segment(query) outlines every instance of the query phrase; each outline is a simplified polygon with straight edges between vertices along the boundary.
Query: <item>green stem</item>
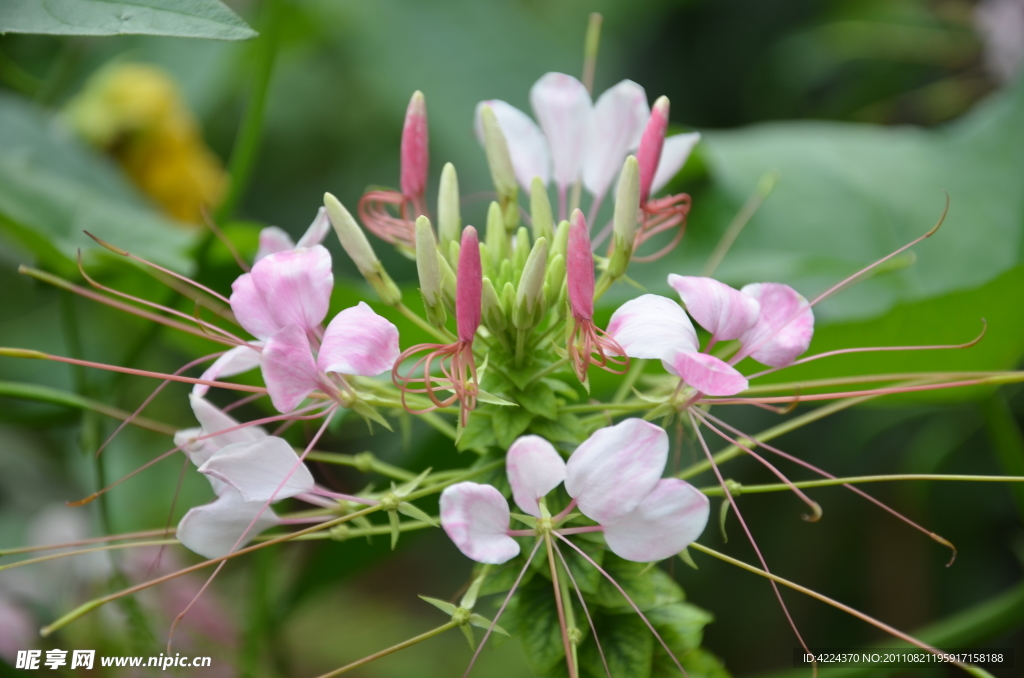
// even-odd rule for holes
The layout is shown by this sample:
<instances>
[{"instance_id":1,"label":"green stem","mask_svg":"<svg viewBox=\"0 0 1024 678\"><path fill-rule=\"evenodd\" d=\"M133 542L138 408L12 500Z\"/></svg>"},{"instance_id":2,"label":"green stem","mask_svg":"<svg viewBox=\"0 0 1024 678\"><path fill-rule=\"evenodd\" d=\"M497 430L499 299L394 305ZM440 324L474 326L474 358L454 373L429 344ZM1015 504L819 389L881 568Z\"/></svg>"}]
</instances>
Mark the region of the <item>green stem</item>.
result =
<instances>
[{"instance_id":1,"label":"green stem","mask_svg":"<svg viewBox=\"0 0 1024 678\"><path fill-rule=\"evenodd\" d=\"M614 281L607 272L602 272L595 286L594 301L596 303L610 287Z\"/></svg>"},{"instance_id":2,"label":"green stem","mask_svg":"<svg viewBox=\"0 0 1024 678\"><path fill-rule=\"evenodd\" d=\"M373 453L369 451L354 455L316 451L312 451L306 457L309 461L314 461L352 467L364 473L376 473L402 481L412 480L417 475L413 473L379 460Z\"/></svg>"},{"instance_id":3,"label":"green stem","mask_svg":"<svg viewBox=\"0 0 1024 678\"><path fill-rule=\"evenodd\" d=\"M560 370L568 364L568 359L562 358L534 374L529 383L528 386L549 376Z\"/></svg>"},{"instance_id":4,"label":"green stem","mask_svg":"<svg viewBox=\"0 0 1024 678\"><path fill-rule=\"evenodd\" d=\"M544 537L555 596L556 605L567 664L569 678L578 678L578 673L576 669L575 656L572 643L570 642L566 615L563 602L562 589L555 559L551 537L549 532L545 532Z\"/></svg>"},{"instance_id":5,"label":"green stem","mask_svg":"<svg viewBox=\"0 0 1024 678\"><path fill-rule=\"evenodd\" d=\"M457 338L446 330L437 328L418 315L403 303L399 302L395 307L404 316L429 334L443 343L453 343Z\"/></svg>"},{"instance_id":6,"label":"green stem","mask_svg":"<svg viewBox=\"0 0 1024 678\"><path fill-rule=\"evenodd\" d=\"M773 190L778 181L778 170L765 173L760 179L757 185L740 210L729 225L709 258L701 275L705 277L711 277L714 273L740 233L744 228Z\"/></svg>"},{"instance_id":7,"label":"green stem","mask_svg":"<svg viewBox=\"0 0 1024 678\"><path fill-rule=\"evenodd\" d=\"M819 408L747 438L741 439L737 442L749 448L756 443L751 438L762 441L769 441L808 424L858 404L865 402L879 396L862 396L838 401ZM719 465L746 453L738 445L730 445L713 456L714 462ZM693 464L675 476L682 479L687 479L711 469L711 463L706 460Z\"/></svg>"},{"instance_id":8,"label":"green stem","mask_svg":"<svg viewBox=\"0 0 1024 678\"><path fill-rule=\"evenodd\" d=\"M515 359L515 365L517 369L521 368L524 356L525 343L527 335L527 331L522 329L517 329L516 336Z\"/></svg>"},{"instance_id":9,"label":"green stem","mask_svg":"<svg viewBox=\"0 0 1024 678\"><path fill-rule=\"evenodd\" d=\"M1002 393L998 391L981 403L987 431L999 465L1005 473L1017 476L1024 475L1024 439L1013 412ZM1024 518L1024 486L1015 486L1010 489L1020 514Z\"/></svg>"},{"instance_id":10,"label":"green stem","mask_svg":"<svg viewBox=\"0 0 1024 678\"><path fill-rule=\"evenodd\" d=\"M799 481L791 484L798 488L811 488L863 483L916 480L921 481L1003 482L1015 483L1024 482L1024 476L957 475L951 474L892 474L888 475L859 476L809 481ZM784 484L773 484L743 485L737 483L730 485L730 492L735 496L746 494L763 493L790 490L791 486ZM719 485L699 489L705 494L711 496L719 496L724 495L724 491ZM1024 486L1014 486L1015 490Z\"/></svg>"},{"instance_id":11,"label":"green stem","mask_svg":"<svg viewBox=\"0 0 1024 678\"><path fill-rule=\"evenodd\" d=\"M611 411L612 412L628 412L644 410L653 408L656 404L640 401L640 402L635 401L626 403L590 403L575 405L571 405L561 408L562 412L578 413Z\"/></svg>"},{"instance_id":12,"label":"green stem","mask_svg":"<svg viewBox=\"0 0 1024 678\"><path fill-rule=\"evenodd\" d=\"M130 417L131 413L95 400L73 393L39 385L0 381L0 397L9 397L48 403L64 407L91 411L124 421ZM166 435L173 435L178 429L169 425L142 417L137 417L132 420L132 424L142 428Z\"/></svg>"},{"instance_id":13,"label":"green stem","mask_svg":"<svg viewBox=\"0 0 1024 678\"><path fill-rule=\"evenodd\" d=\"M387 655L393 653L429 639L457 626L455 622L450 621L432 630L363 658L338 669L322 675L318 678L331 678L374 661Z\"/></svg>"},{"instance_id":14,"label":"green stem","mask_svg":"<svg viewBox=\"0 0 1024 678\"><path fill-rule=\"evenodd\" d=\"M641 359L635 359L631 361L629 370L613 397L612 403L618 404L624 401L641 376L648 361Z\"/></svg>"},{"instance_id":15,"label":"green stem","mask_svg":"<svg viewBox=\"0 0 1024 678\"><path fill-rule=\"evenodd\" d=\"M277 54L283 18L280 10L281 0L265 0L260 24L260 37L255 41L254 76L245 112L231 154L228 167L231 178L229 192L216 213L217 221L224 221L232 216L248 186L259 148L269 86Z\"/></svg>"}]
</instances>

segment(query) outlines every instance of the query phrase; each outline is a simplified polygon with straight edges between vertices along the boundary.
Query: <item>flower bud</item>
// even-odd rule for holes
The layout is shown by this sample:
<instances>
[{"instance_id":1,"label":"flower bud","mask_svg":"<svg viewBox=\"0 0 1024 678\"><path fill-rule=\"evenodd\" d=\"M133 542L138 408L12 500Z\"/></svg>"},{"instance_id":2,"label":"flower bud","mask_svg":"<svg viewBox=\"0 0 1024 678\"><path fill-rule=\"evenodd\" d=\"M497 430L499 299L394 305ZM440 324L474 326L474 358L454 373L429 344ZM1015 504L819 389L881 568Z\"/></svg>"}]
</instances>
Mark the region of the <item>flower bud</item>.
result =
<instances>
[{"instance_id":1,"label":"flower bud","mask_svg":"<svg viewBox=\"0 0 1024 678\"><path fill-rule=\"evenodd\" d=\"M531 243L528 231L525 227L520 227L516 233L512 257L512 267L515 273L516 279L520 276L531 252Z\"/></svg>"},{"instance_id":2,"label":"flower bud","mask_svg":"<svg viewBox=\"0 0 1024 678\"><path fill-rule=\"evenodd\" d=\"M525 263L519 283L513 317L513 323L520 329L528 329L537 323L545 310L544 286L548 251L548 246L546 238L541 238L536 241Z\"/></svg>"},{"instance_id":3,"label":"flower bud","mask_svg":"<svg viewBox=\"0 0 1024 678\"><path fill-rule=\"evenodd\" d=\"M461 225L460 208L460 200L457 175L454 165L450 162L445 164L441 174L437 208L438 226L438 233L442 252L447 251L451 242L457 242L460 236ZM452 259L453 263L458 259Z\"/></svg>"},{"instance_id":4,"label":"flower bud","mask_svg":"<svg viewBox=\"0 0 1024 678\"><path fill-rule=\"evenodd\" d=\"M506 227L512 230L518 223L518 186L507 142L493 109L487 105L483 105L480 112L484 136L484 144L493 183L498 194Z\"/></svg>"},{"instance_id":5,"label":"flower bud","mask_svg":"<svg viewBox=\"0 0 1024 678\"><path fill-rule=\"evenodd\" d=\"M594 272L594 264L589 235L586 222L581 211L577 209L572 213L566 262L568 295L573 316L581 320L590 320L593 316L593 298L595 289Z\"/></svg>"},{"instance_id":6,"label":"flower bud","mask_svg":"<svg viewBox=\"0 0 1024 678\"><path fill-rule=\"evenodd\" d=\"M609 265L608 273L614 280L625 274L632 255L640 209L639 167L635 156L628 156L620 175L614 212L613 249Z\"/></svg>"},{"instance_id":7,"label":"flower bud","mask_svg":"<svg viewBox=\"0 0 1024 678\"><path fill-rule=\"evenodd\" d=\"M324 204L329 218L343 248L355 264L358 270L386 304L393 306L401 302L401 292L386 272L362 230L348 211L331 193L324 193Z\"/></svg>"},{"instance_id":8,"label":"flower bud","mask_svg":"<svg viewBox=\"0 0 1024 678\"><path fill-rule=\"evenodd\" d=\"M427 123L425 101L422 92L416 91L409 102L404 123L401 144L401 172L400 185L403 195L409 198L422 198L426 187L429 163Z\"/></svg>"},{"instance_id":9,"label":"flower bud","mask_svg":"<svg viewBox=\"0 0 1024 678\"><path fill-rule=\"evenodd\" d=\"M669 101L667 97L661 95L655 103L652 109L651 114L642 136L636 156L638 162L639 170L640 204L644 204L648 201L650 192L660 159L668 123L669 109Z\"/></svg>"},{"instance_id":10,"label":"flower bud","mask_svg":"<svg viewBox=\"0 0 1024 678\"><path fill-rule=\"evenodd\" d=\"M438 261L441 272L441 281L442 297L445 307L450 312L454 314L456 293L456 277L454 271L446 258L439 254ZM458 242L450 243L455 246L452 250L455 255L456 262L458 258Z\"/></svg>"},{"instance_id":11,"label":"flower bud","mask_svg":"<svg viewBox=\"0 0 1024 678\"><path fill-rule=\"evenodd\" d=\"M497 270L503 260L507 259L508 239L502 211L497 202L491 202L487 216L485 239L490 256L493 269Z\"/></svg>"},{"instance_id":12,"label":"flower bud","mask_svg":"<svg viewBox=\"0 0 1024 678\"><path fill-rule=\"evenodd\" d=\"M481 301L482 309L482 319L485 325L493 332L501 332L506 328L507 324L505 312L495 289L490 279L485 277L482 284L482 297Z\"/></svg>"},{"instance_id":13,"label":"flower bud","mask_svg":"<svg viewBox=\"0 0 1024 678\"><path fill-rule=\"evenodd\" d=\"M534 177L531 186L531 215L534 240L545 238L551 241L554 231L553 213L546 185L539 177Z\"/></svg>"},{"instance_id":14,"label":"flower bud","mask_svg":"<svg viewBox=\"0 0 1024 678\"><path fill-rule=\"evenodd\" d=\"M550 256L561 255L564 257L567 253L567 246L570 226L568 221L563 220L559 224L556 230L550 251Z\"/></svg>"},{"instance_id":15,"label":"flower bud","mask_svg":"<svg viewBox=\"0 0 1024 678\"><path fill-rule=\"evenodd\" d=\"M444 327L446 316L441 297L441 289L442 281L438 254L433 232L429 219L425 216L419 216L416 222L416 259L421 291L428 321L438 327Z\"/></svg>"},{"instance_id":16,"label":"flower bud","mask_svg":"<svg viewBox=\"0 0 1024 678\"><path fill-rule=\"evenodd\" d=\"M550 256L545 279L545 296L547 307L555 307L561 290L565 286L566 278L565 258L562 254L558 254Z\"/></svg>"},{"instance_id":17,"label":"flower bud","mask_svg":"<svg viewBox=\"0 0 1024 678\"><path fill-rule=\"evenodd\" d=\"M502 307L509 310L514 309L515 305L516 291L515 286L510 282L505 282L500 296Z\"/></svg>"},{"instance_id":18,"label":"flower bud","mask_svg":"<svg viewBox=\"0 0 1024 678\"><path fill-rule=\"evenodd\" d=\"M456 315L458 336L461 341L471 343L480 324L481 314L482 276L477 231L471 226L467 226L462 233L456 288Z\"/></svg>"}]
</instances>

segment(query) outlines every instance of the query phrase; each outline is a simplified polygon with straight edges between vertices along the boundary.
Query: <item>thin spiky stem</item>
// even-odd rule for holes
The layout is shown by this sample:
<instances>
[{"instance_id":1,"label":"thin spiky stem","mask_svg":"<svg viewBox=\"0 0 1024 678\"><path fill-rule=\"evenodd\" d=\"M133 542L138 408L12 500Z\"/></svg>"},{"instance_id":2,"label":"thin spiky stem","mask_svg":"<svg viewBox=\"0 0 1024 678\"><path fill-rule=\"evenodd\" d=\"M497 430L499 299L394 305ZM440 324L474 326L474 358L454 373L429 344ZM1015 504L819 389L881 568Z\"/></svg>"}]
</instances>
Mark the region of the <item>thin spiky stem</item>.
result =
<instances>
[{"instance_id":1,"label":"thin spiky stem","mask_svg":"<svg viewBox=\"0 0 1024 678\"><path fill-rule=\"evenodd\" d=\"M610 670L604 653L598 637L596 627L593 622L584 598L570 570L564 557L561 553L556 544L554 549L562 563L565 571L569 579L573 586L584 612L593 635L595 644L608 678L612 678Z\"/></svg>"}]
</instances>

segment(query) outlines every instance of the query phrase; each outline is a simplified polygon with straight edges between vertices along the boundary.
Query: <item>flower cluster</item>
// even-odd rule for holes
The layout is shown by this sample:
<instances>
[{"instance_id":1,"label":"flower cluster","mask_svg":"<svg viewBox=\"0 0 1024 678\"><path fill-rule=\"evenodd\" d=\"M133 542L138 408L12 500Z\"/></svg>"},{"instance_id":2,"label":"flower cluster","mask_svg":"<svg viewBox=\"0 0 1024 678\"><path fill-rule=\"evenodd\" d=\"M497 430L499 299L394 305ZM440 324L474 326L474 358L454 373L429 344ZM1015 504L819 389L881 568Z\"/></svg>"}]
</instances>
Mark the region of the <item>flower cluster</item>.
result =
<instances>
[{"instance_id":1,"label":"flower cluster","mask_svg":"<svg viewBox=\"0 0 1024 678\"><path fill-rule=\"evenodd\" d=\"M683 480L662 478L669 450L668 436L662 428L638 419L627 419L616 425L596 430L565 462L550 442L536 435L522 436L509 448L505 463L516 506L533 518L534 529L512 531L507 501L495 487L466 481L446 488L441 496L441 524L451 539L466 556L481 563L501 564L518 555L521 549L512 536L534 536L549 532L564 535L593 531L603 532L610 550L624 559L640 562L657 561L677 554L702 533L709 515L708 497ZM542 502L562 482L572 502L554 518ZM570 512L575 508L598 525L593 527L559 528L560 523L578 518Z\"/></svg>"}]
</instances>

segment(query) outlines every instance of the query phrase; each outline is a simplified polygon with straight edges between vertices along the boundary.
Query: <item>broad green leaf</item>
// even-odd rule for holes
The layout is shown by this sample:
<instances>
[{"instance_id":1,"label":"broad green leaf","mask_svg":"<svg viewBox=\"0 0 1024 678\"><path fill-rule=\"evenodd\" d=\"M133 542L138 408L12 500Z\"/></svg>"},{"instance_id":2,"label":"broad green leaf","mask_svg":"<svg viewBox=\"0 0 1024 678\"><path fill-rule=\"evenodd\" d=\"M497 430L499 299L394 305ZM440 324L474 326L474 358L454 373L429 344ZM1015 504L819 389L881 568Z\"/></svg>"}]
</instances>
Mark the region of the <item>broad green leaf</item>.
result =
<instances>
[{"instance_id":1,"label":"broad green leaf","mask_svg":"<svg viewBox=\"0 0 1024 678\"><path fill-rule=\"evenodd\" d=\"M188 253L195 239L195 232L160 215L130 186L114 166L79 143L47 112L14 96L0 93L0 229L32 251L39 259L65 273L74 272L74 261L79 248L87 255L106 251L82 232L87 230L110 243L177 271L187 273L192 265Z\"/></svg>"},{"instance_id":2,"label":"broad green leaf","mask_svg":"<svg viewBox=\"0 0 1024 678\"><path fill-rule=\"evenodd\" d=\"M674 603L653 609L647 612L647 617L669 647L680 658L700 646L703 636L703 630L706 625L714 620L714 616L710 613L689 603ZM659 645L656 650L656 654L665 652Z\"/></svg>"},{"instance_id":3,"label":"broad green leaf","mask_svg":"<svg viewBox=\"0 0 1024 678\"><path fill-rule=\"evenodd\" d=\"M514 397L521 407L534 414L552 420L556 420L558 416L556 399L552 388L542 381L530 386L527 390L517 392Z\"/></svg>"},{"instance_id":4,"label":"broad green leaf","mask_svg":"<svg viewBox=\"0 0 1024 678\"><path fill-rule=\"evenodd\" d=\"M730 674L726 669L722 661L713 654L702 648L697 648L681 658L681 662L690 678L730 678ZM675 665L662 651L660 656L656 650L654 668L652 672L652 678L665 678L676 677L680 675Z\"/></svg>"},{"instance_id":5,"label":"broad green leaf","mask_svg":"<svg viewBox=\"0 0 1024 678\"><path fill-rule=\"evenodd\" d=\"M628 561L607 552L603 565L606 572L619 584L636 606L643 610L647 610L665 605L682 601L684 597L683 591L667 573L658 568L647 569L647 564ZM623 614L635 614L633 608L613 584L603 577L592 600L610 613Z\"/></svg>"},{"instance_id":6,"label":"broad green leaf","mask_svg":"<svg viewBox=\"0 0 1024 678\"><path fill-rule=\"evenodd\" d=\"M254 37L258 34L220 0L6 0L0 7L0 33L22 33L64 35L115 35L138 34L231 40L242 40Z\"/></svg>"},{"instance_id":7,"label":"broad green leaf","mask_svg":"<svg viewBox=\"0 0 1024 678\"><path fill-rule=\"evenodd\" d=\"M533 432L547 439L553 443L561 442L578 445L587 437L587 433L576 416L569 413L561 413L556 421L538 418L533 420L530 427Z\"/></svg>"},{"instance_id":8,"label":"broad green leaf","mask_svg":"<svg viewBox=\"0 0 1024 678\"><path fill-rule=\"evenodd\" d=\"M492 410L491 418L495 436L499 445L506 449L513 443L516 438L526 431L534 415L522 408L498 407Z\"/></svg>"},{"instance_id":9,"label":"broad green leaf","mask_svg":"<svg viewBox=\"0 0 1024 678\"><path fill-rule=\"evenodd\" d=\"M527 585L521 586L515 597L514 616L515 626L512 632L520 641L528 663L535 673L542 674L554 668L565 656L554 593L550 581L540 578L536 578Z\"/></svg>"},{"instance_id":10,"label":"broad green leaf","mask_svg":"<svg viewBox=\"0 0 1024 678\"><path fill-rule=\"evenodd\" d=\"M652 655L656 641L642 620L635 614L631 616L624 615L606 616L594 619L596 635L600 642L612 676L627 676L631 678L647 678L651 675L652 665ZM607 676L596 645L593 641L594 633L590 635L579 648L579 657L582 674L590 678L599 678Z\"/></svg>"},{"instance_id":11,"label":"broad green leaf","mask_svg":"<svg viewBox=\"0 0 1024 678\"><path fill-rule=\"evenodd\" d=\"M456 448L460 451L473 450L483 453L489 448L497 445L497 441L492 424L489 417L480 412L476 412L471 415L467 424L463 429Z\"/></svg>"}]
</instances>

